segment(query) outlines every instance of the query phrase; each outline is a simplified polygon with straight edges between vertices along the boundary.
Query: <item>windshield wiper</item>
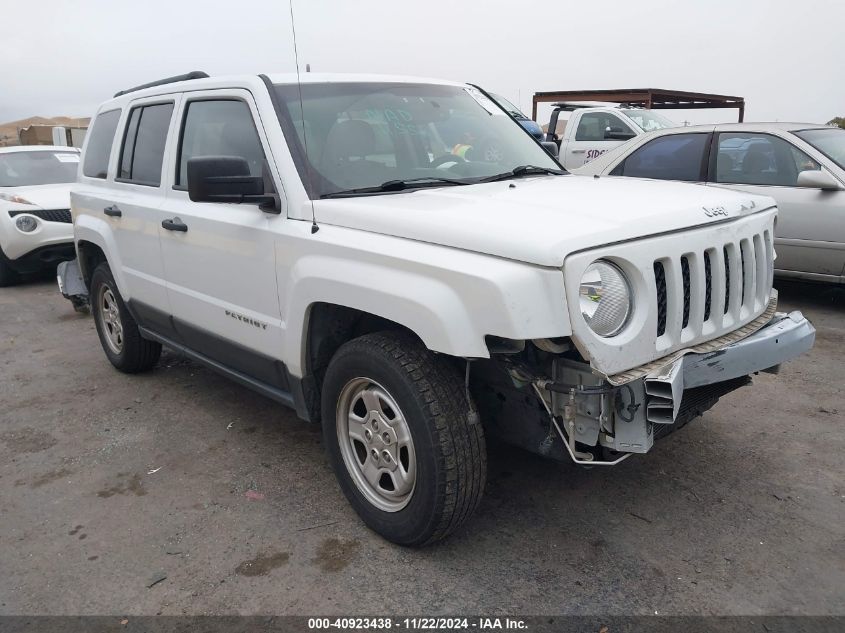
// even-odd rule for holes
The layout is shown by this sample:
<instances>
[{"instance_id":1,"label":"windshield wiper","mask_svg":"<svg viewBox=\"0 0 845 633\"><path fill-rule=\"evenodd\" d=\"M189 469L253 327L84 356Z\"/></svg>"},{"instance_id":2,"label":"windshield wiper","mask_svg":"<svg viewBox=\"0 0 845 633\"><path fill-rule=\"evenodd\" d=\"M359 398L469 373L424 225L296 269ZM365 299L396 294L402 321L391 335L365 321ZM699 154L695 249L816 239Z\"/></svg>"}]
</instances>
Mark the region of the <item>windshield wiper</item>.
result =
<instances>
[{"instance_id":1,"label":"windshield wiper","mask_svg":"<svg viewBox=\"0 0 845 633\"><path fill-rule=\"evenodd\" d=\"M548 168L531 165L523 165L516 167L510 171L484 178L477 182L492 182L527 176L540 175L563 175L569 173L564 170L553 168Z\"/></svg>"},{"instance_id":2,"label":"windshield wiper","mask_svg":"<svg viewBox=\"0 0 845 633\"><path fill-rule=\"evenodd\" d=\"M327 193L322 195L321 198L329 198L352 197L359 195L365 195L377 193L385 193L398 192L416 188L461 185L472 184L468 181L449 178L427 176L418 178L394 180L387 181L377 186L358 188Z\"/></svg>"}]
</instances>

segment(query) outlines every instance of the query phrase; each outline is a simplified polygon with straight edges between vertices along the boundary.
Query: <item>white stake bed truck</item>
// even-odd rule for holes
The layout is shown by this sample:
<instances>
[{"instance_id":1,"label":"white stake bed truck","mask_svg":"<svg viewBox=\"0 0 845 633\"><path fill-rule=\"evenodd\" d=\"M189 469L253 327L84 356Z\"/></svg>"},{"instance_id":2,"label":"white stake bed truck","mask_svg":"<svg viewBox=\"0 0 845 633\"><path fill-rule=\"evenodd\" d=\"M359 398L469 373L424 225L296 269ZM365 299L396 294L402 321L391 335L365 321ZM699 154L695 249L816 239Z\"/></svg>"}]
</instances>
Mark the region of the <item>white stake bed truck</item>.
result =
<instances>
[{"instance_id":1,"label":"white stake bed truck","mask_svg":"<svg viewBox=\"0 0 845 633\"><path fill-rule=\"evenodd\" d=\"M543 140L557 144L559 161L568 171L579 168L612 149L635 137L654 130L677 127L671 120L651 110L640 108L627 107L591 106L580 103L563 102L554 105L547 130ZM571 113L568 119L560 118L563 112Z\"/></svg>"}]
</instances>

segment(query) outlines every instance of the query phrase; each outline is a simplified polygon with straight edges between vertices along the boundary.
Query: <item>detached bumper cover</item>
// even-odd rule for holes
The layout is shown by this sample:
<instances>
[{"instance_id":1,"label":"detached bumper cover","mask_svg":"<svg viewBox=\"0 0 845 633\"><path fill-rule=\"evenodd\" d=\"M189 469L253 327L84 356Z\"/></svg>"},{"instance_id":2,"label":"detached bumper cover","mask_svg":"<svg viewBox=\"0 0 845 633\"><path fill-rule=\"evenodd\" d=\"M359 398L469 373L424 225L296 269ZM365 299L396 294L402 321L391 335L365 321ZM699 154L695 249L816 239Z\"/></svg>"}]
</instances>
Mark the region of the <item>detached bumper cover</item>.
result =
<instances>
[{"instance_id":1,"label":"detached bumper cover","mask_svg":"<svg viewBox=\"0 0 845 633\"><path fill-rule=\"evenodd\" d=\"M60 292L65 298L69 299L72 297L87 297L88 292L83 279L76 258L59 264L57 268L57 281Z\"/></svg>"},{"instance_id":2,"label":"detached bumper cover","mask_svg":"<svg viewBox=\"0 0 845 633\"><path fill-rule=\"evenodd\" d=\"M86 287L79 268L77 259L74 259L60 263L57 268L57 281L59 289L62 295L71 302L75 310L79 312L85 312L89 305L88 291Z\"/></svg>"},{"instance_id":3,"label":"detached bumper cover","mask_svg":"<svg viewBox=\"0 0 845 633\"><path fill-rule=\"evenodd\" d=\"M815 329L799 310L788 314L778 312L768 324L753 334L720 350L702 354L690 354L683 357L683 380L685 389L726 381L756 372L771 369L782 363L808 351L813 347L815 336Z\"/></svg>"},{"instance_id":4,"label":"detached bumper cover","mask_svg":"<svg viewBox=\"0 0 845 633\"><path fill-rule=\"evenodd\" d=\"M789 314L775 313L769 322L755 332L742 339L715 350L697 353L689 353L649 373L644 379L646 398L646 420L656 424L674 424L681 417L683 404L689 395L696 393L692 390L713 385L724 387L718 395L722 395L742 385L731 383L758 371L775 371L780 364L811 349L815 339L815 328L801 313L796 311ZM707 390L698 389L699 395Z\"/></svg>"}]
</instances>

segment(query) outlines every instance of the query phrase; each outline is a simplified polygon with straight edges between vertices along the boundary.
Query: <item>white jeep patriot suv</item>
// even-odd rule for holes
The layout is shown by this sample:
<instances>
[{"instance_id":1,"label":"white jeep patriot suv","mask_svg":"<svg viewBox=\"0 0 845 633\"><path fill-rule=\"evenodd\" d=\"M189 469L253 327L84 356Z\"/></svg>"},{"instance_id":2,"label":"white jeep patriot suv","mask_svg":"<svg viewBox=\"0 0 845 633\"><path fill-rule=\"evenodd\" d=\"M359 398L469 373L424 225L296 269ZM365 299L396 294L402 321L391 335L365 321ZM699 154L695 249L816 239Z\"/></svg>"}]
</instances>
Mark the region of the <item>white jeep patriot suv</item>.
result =
<instances>
[{"instance_id":1,"label":"white jeep patriot suv","mask_svg":"<svg viewBox=\"0 0 845 633\"><path fill-rule=\"evenodd\" d=\"M396 544L421 545L444 537L466 522L481 501L486 471L485 433L548 457L591 465L615 465L713 406L719 397L750 382L749 374L770 368L811 348L815 331L800 313L776 314L776 292L772 289L774 201L694 185L569 176L540 144L479 88L452 82L373 76L290 75L216 78L193 72L119 93L100 107L86 142L72 205L78 261L105 354L116 368L132 374L155 366L163 344L293 408L303 420L321 420L328 455L344 493L366 524Z\"/></svg>"}]
</instances>

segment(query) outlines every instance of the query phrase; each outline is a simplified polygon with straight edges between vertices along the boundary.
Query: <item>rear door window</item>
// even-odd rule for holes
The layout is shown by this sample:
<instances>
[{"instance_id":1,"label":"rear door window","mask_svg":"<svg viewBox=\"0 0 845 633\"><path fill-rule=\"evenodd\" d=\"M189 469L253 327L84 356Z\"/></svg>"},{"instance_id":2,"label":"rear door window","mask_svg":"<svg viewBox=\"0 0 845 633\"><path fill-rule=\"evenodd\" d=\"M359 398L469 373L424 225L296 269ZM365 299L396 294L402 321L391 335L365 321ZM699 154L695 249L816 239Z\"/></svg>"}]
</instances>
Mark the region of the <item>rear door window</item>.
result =
<instances>
[{"instance_id":1,"label":"rear door window","mask_svg":"<svg viewBox=\"0 0 845 633\"><path fill-rule=\"evenodd\" d=\"M702 181L706 152L710 135L706 133L689 133L662 136L647 143L632 153L612 171L610 175L666 180L673 180L693 182Z\"/></svg>"},{"instance_id":2,"label":"rear door window","mask_svg":"<svg viewBox=\"0 0 845 633\"><path fill-rule=\"evenodd\" d=\"M119 109L101 113L94 120L87 144L83 166L83 175L94 178L106 179L107 175L110 154L121 112Z\"/></svg>"},{"instance_id":3,"label":"rear door window","mask_svg":"<svg viewBox=\"0 0 845 633\"><path fill-rule=\"evenodd\" d=\"M159 186L161 181L162 166L168 130L174 106L173 103L138 106L131 111L125 132L118 173L118 177L120 181L149 186Z\"/></svg>"}]
</instances>

